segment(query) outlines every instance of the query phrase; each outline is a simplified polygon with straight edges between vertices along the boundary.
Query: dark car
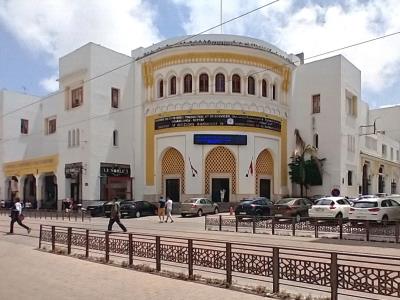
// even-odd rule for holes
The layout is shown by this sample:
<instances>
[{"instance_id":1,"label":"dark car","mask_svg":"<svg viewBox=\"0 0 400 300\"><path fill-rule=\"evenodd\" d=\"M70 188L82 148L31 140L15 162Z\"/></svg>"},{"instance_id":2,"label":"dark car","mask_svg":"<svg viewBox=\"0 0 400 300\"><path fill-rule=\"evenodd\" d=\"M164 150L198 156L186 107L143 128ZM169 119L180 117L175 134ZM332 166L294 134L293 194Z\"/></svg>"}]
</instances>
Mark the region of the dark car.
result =
<instances>
[{"instance_id":1,"label":"dark car","mask_svg":"<svg viewBox=\"0 0 400 300\"><path fill-rule=\"evenodd\" d=\"M134 217L138 218L142 216L146 216L155 215L157 214L157 206L149 202L145 201L128 201L130 202L125 202L121 204L121 217Z\"/></svg>"},{"instance_id":2,"label":"dark car","mask_svg":"<svg viewBox=\"0 0 400 300\"><path fill-rule=\"evenodd\" d=\"M279 200L274 204L273 211L273 215L277 217L295 217L297 222L300 222L301 217L308 217L308 210L312 207L312 203L310 200L303 198L284 198Z\"/></svg>"},{"instance_id":3,"label":"dark car","mask_svg":"<svg viewBox=\"0 0 400 300\"><path fill-rule=\"evenodd\" d=\"M87 213L88 214L93 217L97 217L104 216L104 206L105 202L103 201L95 201L88 205L86 209Z\"/></svg>"},{"instance_id":4,"label":"dark car","mask_svg":"<svg viewBox=\"0 0 400 300\"><path fill-rule=\"evenodd\" d=\"M235 215L239 218L247 216L269 216L271 215L272 207L273 206L272 201L267 198L263 197L257 197L255 198L246 198L241 201L236 208L235 213Z\"/></svg>"}]
</instances>

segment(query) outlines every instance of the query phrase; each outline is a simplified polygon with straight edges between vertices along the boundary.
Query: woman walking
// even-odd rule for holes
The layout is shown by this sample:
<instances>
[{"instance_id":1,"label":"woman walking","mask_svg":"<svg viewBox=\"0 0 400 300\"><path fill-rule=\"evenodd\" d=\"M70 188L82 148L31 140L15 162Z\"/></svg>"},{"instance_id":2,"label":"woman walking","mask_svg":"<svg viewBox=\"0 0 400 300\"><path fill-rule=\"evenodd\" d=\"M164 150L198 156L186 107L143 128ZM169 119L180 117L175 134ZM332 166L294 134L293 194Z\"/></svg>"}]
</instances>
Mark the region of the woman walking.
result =
<instances>
[{"instance_id":1,"label":"woman walking","mask_svg":"<svg viewBox=\"0 0 400 300\"><path fill-rule=\"evenodd\" d=\"M13 234L14 224L16 222L22 227L26 229L28 232L29 235L31 231L31 228L27 226L22 223L23 218L22 211L22 206L20 202L20 200L17 196L17 198L15 198L15 202L12 209L11 213L10 232L8 233Z\"/></svg>"}]
</instances>

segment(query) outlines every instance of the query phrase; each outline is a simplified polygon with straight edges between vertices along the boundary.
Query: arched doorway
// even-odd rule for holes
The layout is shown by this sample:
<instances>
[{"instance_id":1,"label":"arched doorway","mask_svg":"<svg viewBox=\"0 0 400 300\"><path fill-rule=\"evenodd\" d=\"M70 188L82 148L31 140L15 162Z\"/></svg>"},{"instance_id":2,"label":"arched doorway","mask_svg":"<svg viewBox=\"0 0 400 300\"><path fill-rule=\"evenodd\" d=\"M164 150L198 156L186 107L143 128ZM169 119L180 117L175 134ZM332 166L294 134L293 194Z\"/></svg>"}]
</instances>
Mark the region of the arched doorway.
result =
<instances>
[{"instance_id":1,"label":"arched doorway","mask_svg":"<svg viewBox=\"0 0 400 300\"><path fill-rule=\"evenodd\" d=\"M25 177L24 181L23 194L23 199L20 199L23 201L24 207L29 208L35 208L37 207L36 188L36 179L34 175L30 174Z\"/></svg>"},{"instance_id":2,"label":"arched doorway","mask_svg":"<svg viewBox=\"0 0 400 300\"><path fill-rule=\"evenodd\" d=\"M52 173L48 174L46 174L42 176L42 198L43 202L42 203L41 208L46 209L57 209L57 177Z\"/></svg>"},{"instance_id":3,"label":"arched doorway","mask_svg":"<svg viewBox=\"0 0 400 300\"><path fill-rule=\"evenodd\" d=\"M383 166L380 166L379 170L378 183L378 193L383 193L384 191L384 184L385 186L384 179L384 170Z\"/></svg>"},{"instance_id":4,"label":"arched doorway","mask_svg":"<svg viewBox=\"0 0 400 300\"><path fill-rule=\"evenodd\" d=\"M256 162L256 194L262 197L266 197L270 200L272 195L273 189L273 159L271 154L269 150L265 149L258 156Z\"/></svg>"},{"instance_id":5,"label":"arched doorway","mask_svg":"<svg viewBox=\"0 0 400 300\"><path fill-rule=\"evenodd\" d=\"M161 173L162 177L161 190L164 195L171 198L175 202L179 202L182 194L184 194L185 180L185 165L184 160L182 155L179 151L174 148L169 148L165 153L162 158L161 163Z\"/></svg>"},{"instance_id":6,"label":"arched doorway","mask_svg":"<svg viewBox=\"0 0 400 300\"><path fill-rule=\"evenodd\" d=\"M362 184L362 194L364 195L368 195L369 193L369 178L368 169L369 167L367 163L364 163L363 167Z\"/></svg>"},{"instance_id":7,"label":"arched doorway","mask_svg":"<svg viewBox=\"0 0 400 300\"><path fill-rule=\"evenodd\" d=\"M209 152L205 160L205 194L211 194L212 201L217 202L230 202L230 194L236 194L236 161L233 153L226 148L221 146L218 146Z\"/></svg>"}]
</instances>

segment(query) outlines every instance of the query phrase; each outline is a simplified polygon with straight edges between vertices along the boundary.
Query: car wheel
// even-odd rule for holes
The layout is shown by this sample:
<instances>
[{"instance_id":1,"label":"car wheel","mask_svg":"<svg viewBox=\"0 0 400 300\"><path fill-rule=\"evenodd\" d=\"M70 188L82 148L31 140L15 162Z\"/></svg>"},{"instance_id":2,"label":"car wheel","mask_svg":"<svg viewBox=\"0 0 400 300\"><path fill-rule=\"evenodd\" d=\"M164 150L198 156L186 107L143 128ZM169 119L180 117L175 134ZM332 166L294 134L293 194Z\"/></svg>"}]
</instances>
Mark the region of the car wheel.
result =
<instances>
[{"instance_id":1,"label":"car wheel","mask_svg":"<svg viewBox=\"0 0 400 300\"><path fill-rule=\"evenodd\" d=\"M186 217L186 215L187 214L183 213L182 212L181 217Z\"/></svg>"},{"instance_id":2,"label":"car wheel","mask_svg":"<svg viewBox=\"0 0 400 300\"><path fill-rule=\"evenodd\" d=\"M263 214L261 210L256 210L255 215L258 216L262 216Z\"/></svg>"},{"instance_id":3,"label":"car wheel","mask_svg":"<svg viewBox=\"0 0 400 300\"><path fill-rule=\"evenodd\" d=\"M203 215L203 211L200 209L199 211L198 209L197 216L200 217Z\"/></svg>"},{"instance_id":4,"label":"car wheel","mask_svg":"<svg viewBox=\"0 0 400 300\"><path fill-rule=\"evenodd\" d=\"M297 214L295 218L296 218L296 223L300 223L301 221L301 215L299 214Z\"/></svg>"},{"instance_id":5,"label":"car wheel","mask_svg":"<svg viewBox=\"0 0 400 300\"><path fill-rule=\"evenodd\" d=\"M343 219L343 215L340 211L336 216L335 219L340 220L338 219Z\"/></svg>"},{"instance_id":6,"label":"car wheel","mask_svg":"<svg viewBox=\"0 0 400 300\"><path fill-rule=\"evenodd\" d=\"M140 218L141 216L140 210L139 212L138 210L135 214L136 219L137 218Z\"/></svg>"},{"instance_id":7,"label":"car wheel","mask_svg":"<svg viewBox=\"0 0 400 300\"><path fill-rule=\"evenodd\" d=\"M219 209L217 208L214 209L214 214L218 214L219 213Z\"/></svg>"},{"instance_id":8,"label":"car wheel","mask_svg":"<svg viewBox=\"0 0 400 300\"><path fill-rule=\"evenodd\" d=\"M389 221L388 217L389 216L385 215L382 217L382 221L381 222L383 226L387 226Z\"/></svg>"}]
</instances>

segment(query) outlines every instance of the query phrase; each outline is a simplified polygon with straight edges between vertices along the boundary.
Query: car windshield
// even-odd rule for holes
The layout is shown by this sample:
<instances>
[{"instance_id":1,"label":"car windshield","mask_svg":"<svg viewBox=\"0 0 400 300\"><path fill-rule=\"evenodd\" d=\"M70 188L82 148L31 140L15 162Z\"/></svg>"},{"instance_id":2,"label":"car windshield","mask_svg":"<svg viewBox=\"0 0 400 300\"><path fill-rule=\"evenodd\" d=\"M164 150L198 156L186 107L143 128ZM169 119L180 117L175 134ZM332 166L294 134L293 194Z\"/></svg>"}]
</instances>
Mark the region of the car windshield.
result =
<instances>
[{"instance_id":1,"label":"car windshield","mask_svg":"<svg viewBox=\"0 0 400 300\"><path fill-rule=\"evenodd\" d=\"M354 207L357 208L369 208L378 207L378 203L377 202L367 201L358 201L360 202L355 202Z\"/></svg>"},{"instance_id":2,"label":"car windshield","mask_svg":"<svg viewBox=\"0 0 400 300\"><path fill-rule=\"evenodd\" d=\"M290 204L288 203L292 204L293 201L294 203L295 199L293 198L283 198L285 199L281 199L276 202L276 204Z\"/></svg>"},{"instance_id":3,"label":"car windshield","mask_svg":"<svg viewBox=\"0 0 400 300\"><path fill-rule=\"evenodd\" d=\"M318 201L317 204L318 205L331 205L335 203L331 200L329 199L328 199L322 199Z\"/></svg>"}]
</instances>

